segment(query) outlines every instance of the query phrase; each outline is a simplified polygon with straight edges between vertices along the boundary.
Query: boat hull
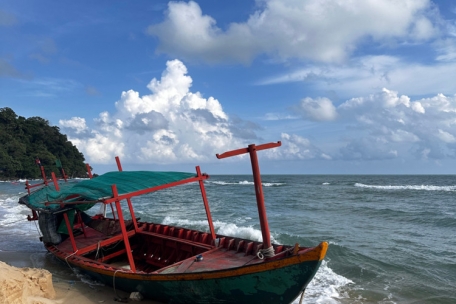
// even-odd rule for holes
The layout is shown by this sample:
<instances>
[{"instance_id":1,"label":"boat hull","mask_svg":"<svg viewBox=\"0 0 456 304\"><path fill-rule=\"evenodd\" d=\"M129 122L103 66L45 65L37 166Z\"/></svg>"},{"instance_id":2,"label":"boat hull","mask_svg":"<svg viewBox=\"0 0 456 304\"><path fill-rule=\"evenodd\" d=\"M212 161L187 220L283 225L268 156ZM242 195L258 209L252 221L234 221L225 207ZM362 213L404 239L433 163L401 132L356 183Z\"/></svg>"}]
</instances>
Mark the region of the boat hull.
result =
<instances>
[{"instance_id":1,"label":"boat hull","mask_svg":"<svg viewBox=\"0 0 456 304\"><path fill-rule=\"evenodd\" d=\"M275 303L290 303L300 295L305 289L316 273L321 263L321 257L326 253L327 243L323 243L304 254L292 256L272 261L265 261L264 263L216 271L208 271L196 273L166 274L149 274L133 273L119 270L115 271L95 267L83 261L78 263L67 258L67 261L94 279L103 283L128 292L139 292L146 298L166 303Z\"/></svg>"}]
</instances>

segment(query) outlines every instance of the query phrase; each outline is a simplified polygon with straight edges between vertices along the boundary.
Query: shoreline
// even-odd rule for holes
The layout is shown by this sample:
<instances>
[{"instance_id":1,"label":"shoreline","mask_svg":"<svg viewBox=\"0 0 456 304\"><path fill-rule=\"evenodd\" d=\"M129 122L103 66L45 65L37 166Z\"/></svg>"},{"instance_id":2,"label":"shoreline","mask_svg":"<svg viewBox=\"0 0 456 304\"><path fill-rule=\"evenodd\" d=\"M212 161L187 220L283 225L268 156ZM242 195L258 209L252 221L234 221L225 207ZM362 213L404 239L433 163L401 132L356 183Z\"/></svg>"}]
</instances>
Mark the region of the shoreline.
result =
<instances>
[{"instance_id":1,"label":"shoreline","mask_svg":"<svg viewBox=\"0 0 456 304\"><path fill-rule=\"evenodd\" d=\"M55 292L55 296L50 299L42 296L23 294L21 303L54 304L52 303L79 304L92 304L107 303L112 304L121 302L115 298L128 298L130 294L126 292L119 290L114 291L113 287L107 286L89 279L83 276L74 273L46 252L29 252L7 251L0 251L0 261L12 267L6 267L0 263L0 278L5 278L5 281L1 281L0 292L11 288L11 282L6 280L6 278L13 277L12 274L16 275L21 272L26 272L29 281L32 276L42 284L47 283L43 277L46 277L49 272L53 278L51 284ZM146 304L161 304L158 302L144 299L139 302ZM27 287L27 292L31 292L29 287ZM136 302L130 299L128 302ZM26 284L21 281L19 284ZM18 283L16 279L14 284Z\"/></svg>"}]
</instances>

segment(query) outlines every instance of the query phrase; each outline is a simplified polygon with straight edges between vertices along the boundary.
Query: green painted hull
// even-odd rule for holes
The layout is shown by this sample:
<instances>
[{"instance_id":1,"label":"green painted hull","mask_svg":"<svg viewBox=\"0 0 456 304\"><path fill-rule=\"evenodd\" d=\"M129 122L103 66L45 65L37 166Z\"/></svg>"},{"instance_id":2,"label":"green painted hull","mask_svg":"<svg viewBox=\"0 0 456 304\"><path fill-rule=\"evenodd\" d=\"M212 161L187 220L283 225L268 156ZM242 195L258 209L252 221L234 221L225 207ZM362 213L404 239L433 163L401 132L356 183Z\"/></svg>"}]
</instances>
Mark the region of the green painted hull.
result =
<instances>
[{"instance_id":1,"label":"green painted hull","mask_svg":"<svg viewBox=\"0 0 456 304\"><path fill-rule=\"evenodd\" d=\"M254 273L232 276L227 276L227 270L220 272L220 277L204 278L205 273L201 273L201 279L184 279L185 274L180 280L159 280L160 275L138 276L138 278L124 278L116 276L113 281L113 276L83 269L81 270L95 279L107 285L112 285L114 280L116 289L132 292L138 291L146 298L166 303L249 303L266 303L271 304L290 303L300 295L314 276L320 265L321 261L306 261L301 263Z\"/></svg>"}]
</instances>

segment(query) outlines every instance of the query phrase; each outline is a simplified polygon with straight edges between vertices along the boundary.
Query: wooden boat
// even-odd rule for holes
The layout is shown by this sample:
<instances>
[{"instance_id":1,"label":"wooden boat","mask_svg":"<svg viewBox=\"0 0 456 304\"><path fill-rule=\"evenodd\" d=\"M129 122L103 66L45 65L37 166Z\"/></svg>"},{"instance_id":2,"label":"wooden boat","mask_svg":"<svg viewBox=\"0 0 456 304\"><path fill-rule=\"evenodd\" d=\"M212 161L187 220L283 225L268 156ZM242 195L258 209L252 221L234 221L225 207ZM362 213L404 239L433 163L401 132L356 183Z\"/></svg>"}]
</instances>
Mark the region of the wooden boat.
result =
<instances>
[{"instance_id":1,"label":"wooden boat","mask_svg":"<svg viewBox=\"0 0 456 304\"><path fill-rule=\"evenodd\" d=\"M103 283L128 292L139 292L143 297L166 303L289 303L301 295L317 271L326 253L328 244L324 242L315 247L301 247L297 244L291 245L271 244L256 151L281 146L281 142L258 145L250 145L246 148L230 151L216 156L224 158L246 153L250 154L263 241L259 242L217 234L214 228L204 185L209 176L201 173L200 168L196 166L196 173L168 172L123 171L119 160L116 156L119 172L109 172L92 179L74 183L59 183L55 175L48 181L42 168L44 182L39 190L31 192L36 185L25 184L29 194L21 198L19 202L31 208L34 215L28 220L38 220L43 235L42 240L47 250L61 260ZM143 222L136 218L131 198L164 189L172 188L187 183L199 184L208 222L208 231L200 231L156 223ZM105 213L89 216L84 211L98 204L112 207L112 218L107 218ZM130 215L126 220L122 206L127 207ZM92 177L88 164L88 175Z\"/></svg>"}]
</instances>

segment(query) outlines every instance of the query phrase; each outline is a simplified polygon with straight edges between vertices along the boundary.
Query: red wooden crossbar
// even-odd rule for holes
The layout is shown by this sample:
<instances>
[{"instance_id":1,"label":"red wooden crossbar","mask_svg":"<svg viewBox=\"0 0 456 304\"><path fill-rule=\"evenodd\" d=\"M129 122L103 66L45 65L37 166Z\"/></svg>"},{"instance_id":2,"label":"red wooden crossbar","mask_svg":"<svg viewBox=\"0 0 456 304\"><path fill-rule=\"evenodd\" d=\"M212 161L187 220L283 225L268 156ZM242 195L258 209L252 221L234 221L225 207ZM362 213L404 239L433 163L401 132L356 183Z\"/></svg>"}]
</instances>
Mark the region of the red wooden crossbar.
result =
<instances>
[{"instance_id":1,"label":"red wooden crossbar","mask_svg":"<svg viewBox=\"0 0 456 304\"><path fill-rule=\"evenodd\" d=\"M123 240L123 236L124 235L121 234L114 236L96 243L79 249L77 253L78 256L83 255L91 251L95 250L99 247L103 247L114 243ZM132 230L127 232L127 236L130 237L134 235L136 232Z\"/></svg>"},{"instance_id":2,"label":"red wooden crossbar","mask_svg":"<svg viewBox=\"0 0 456 304\"><path fill-rule=\"evenodd\" d=\"M125 194L120 195L117 197L108 198L103 200L102 202L106 204L109 204L116 201L117 200L121 200L141 195L160 190L173 187L180 185L189 183L193 182L197 182L200 180L205 180L209 178L210 177L206 174L202 174L201 176L197 177L190 178L179 181L173 182L166 184L149 188L132 192Z\"/></svg>"},{"instance_id":3,"label":"red wooden crossbar","mask_svg":"<svg viewBox=\"0 0 456 304\"><path fill-rule=\"evenodd\" d=\"M273 148L281 146L281 141L276 142L278 143L270 143L258 145L249 145L249 147L233 150L220 154L216 154L216 157L219 159L230 157L242 154L248 153L250 152L249 148L251 146L255 147L256 152L257 151Z\"/></svg>"},{"instance_id":4,"label":"red wooden crossbar","mask_svg":"<svg viewBox=\"0 0 456 304\"><path fill-rule=\"evenodd\" d=\"M28 190L28 194L30 194L30 189L37 187L43 186L44 185L48 185L49 182L52 182L52 180L48 180L41 182L43 183L33 184L34 185L29 184L28 180L26 180L25 186L25 190L26 189Z\"/></svg>"}]
</instances>

